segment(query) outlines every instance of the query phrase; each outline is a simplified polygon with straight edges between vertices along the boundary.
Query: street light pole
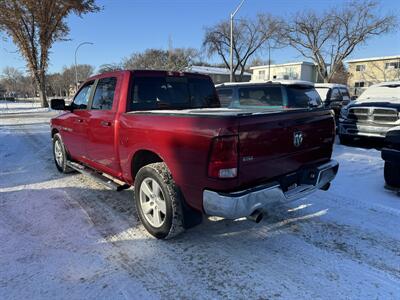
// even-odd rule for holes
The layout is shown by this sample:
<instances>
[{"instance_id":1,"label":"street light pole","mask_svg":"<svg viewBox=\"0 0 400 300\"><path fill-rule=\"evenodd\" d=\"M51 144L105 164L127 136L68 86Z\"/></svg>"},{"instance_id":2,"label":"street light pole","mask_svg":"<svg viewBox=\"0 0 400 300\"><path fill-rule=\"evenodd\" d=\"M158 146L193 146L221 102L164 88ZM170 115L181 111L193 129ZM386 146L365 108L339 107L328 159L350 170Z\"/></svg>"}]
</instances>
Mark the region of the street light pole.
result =
<instances>
[{"instance_id":1,"label":"street light pole","mask_svg":"<svg viewBox=\"0 0 400 300\"><path fill-rule=\"evenodd\" d=\"M234 12L230 14L230 82L233 82L233 21L234 17L239 10L243 4L245 0L242 0L239 5Z\"/></svg>"},{"instance_id":2,"label":"street light pole","mask_svg":"<svg viewBox=\"0 0 400 300\"><path fill-rule=\"evenodd\" d=\"M77 63L77 52L78 50L81 46L86 44L93 45L93 43L91 42L83 42L81 43L76 47L75 52L75 77L76 91L78 88L78 80Z\"/></svg>"}]
</instances>

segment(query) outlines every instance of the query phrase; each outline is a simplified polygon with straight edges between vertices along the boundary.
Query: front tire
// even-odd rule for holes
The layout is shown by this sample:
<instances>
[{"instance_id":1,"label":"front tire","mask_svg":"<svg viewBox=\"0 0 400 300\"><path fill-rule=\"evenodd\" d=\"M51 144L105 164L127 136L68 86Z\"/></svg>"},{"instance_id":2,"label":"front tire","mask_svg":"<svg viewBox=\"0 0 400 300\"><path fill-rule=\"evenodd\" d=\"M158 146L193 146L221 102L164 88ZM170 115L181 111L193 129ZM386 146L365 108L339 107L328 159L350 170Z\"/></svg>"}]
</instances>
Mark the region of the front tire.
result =
<instances>
[{"instance_id":1,"label":"front tire","mask_svg":"<svg viewBox=\"0 0 400 300\"><path fill-rule=\"evenodd\" d=\"M387 184L388 185L391 187L398 188L400 188L400 164L396 164L391 162L385 162L384 169L384 177Z\"/></svg>"},{"instance_id":2,"label":"front tire","mask_svg":"<svg viewBox=\"0 0 400 300\"><path fill-rule=\"evenodd\" d=\"M180 192L174 181L170 172L165 163L154 163L142 167L138 172L135 179L135 202L138 215L143 225L150 234L159 239L166 239L174 237L184 231L183 222L183 213L182 204L183 200Z\"/></svg>"},{"instance_id":3,"label":"front tire","mask_svg":"<svg viewBox=\"0 0 400 300\"><path fill-rule=\"evenodd\" d=\"M53 136L53 155L56 166L59 172L64 173L68 173L72 171L72 169L67 166L67 157L68 159L67 153L60 134L58 133Z\"/></svg>"}]
</instances>

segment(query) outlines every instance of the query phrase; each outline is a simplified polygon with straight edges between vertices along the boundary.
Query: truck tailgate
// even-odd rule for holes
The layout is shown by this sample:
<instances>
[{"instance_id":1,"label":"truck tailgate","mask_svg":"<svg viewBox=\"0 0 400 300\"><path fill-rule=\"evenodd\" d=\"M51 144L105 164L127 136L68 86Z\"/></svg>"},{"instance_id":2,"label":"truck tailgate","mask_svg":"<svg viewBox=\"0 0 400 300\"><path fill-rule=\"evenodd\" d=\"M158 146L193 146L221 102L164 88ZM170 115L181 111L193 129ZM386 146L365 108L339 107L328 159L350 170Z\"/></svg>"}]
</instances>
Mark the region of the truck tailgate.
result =
<instances>
[{"instance_id":1,"label":"truck tailgate","mask_svg":"<svg viewBox=\"0 0 400 300\"><path fill-rule=\"evenodd\" d=\"M239 120L239 180L241 186L252 185L256 183L262 183L265 178L271 179L295 172L300 168L320 162L328 161L331 157L333 141L335 137L335 124L330 110L293 110L279 113L244 116Z\"/></svg>"}]
</instances>

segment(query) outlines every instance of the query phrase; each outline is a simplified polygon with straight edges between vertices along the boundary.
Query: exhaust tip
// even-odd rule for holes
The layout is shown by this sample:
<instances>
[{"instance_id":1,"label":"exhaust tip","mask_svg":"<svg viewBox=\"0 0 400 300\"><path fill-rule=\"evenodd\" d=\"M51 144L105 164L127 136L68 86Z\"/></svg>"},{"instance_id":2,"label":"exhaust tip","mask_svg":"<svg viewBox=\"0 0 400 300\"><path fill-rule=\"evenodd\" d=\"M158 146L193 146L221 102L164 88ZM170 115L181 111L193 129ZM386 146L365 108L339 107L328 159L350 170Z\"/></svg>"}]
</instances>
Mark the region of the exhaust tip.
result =
<instances>
[{"instance_id":1,"label":"exhaust tip","mask_svg":"<svg viewBox=\"0 0 400 300\"><path fill-rule=\"evenodd\" d=\"M321 189L321 190L325 191L329 190L331 184L330 183L329 181L328 183L327 183L319 189Z\"/></svg>"},{"instance_id":2,"label":"exhaust tip","mask_svg":"<svg viewBox=\"0 0 400 300\"><path fill-rule=\"evenodd\" d=\"M263 218L263 212L259 210L255 210L251 215L247 217L247 219L256 223L262 222L261 221Z\"/></svg>"}]
</instances>

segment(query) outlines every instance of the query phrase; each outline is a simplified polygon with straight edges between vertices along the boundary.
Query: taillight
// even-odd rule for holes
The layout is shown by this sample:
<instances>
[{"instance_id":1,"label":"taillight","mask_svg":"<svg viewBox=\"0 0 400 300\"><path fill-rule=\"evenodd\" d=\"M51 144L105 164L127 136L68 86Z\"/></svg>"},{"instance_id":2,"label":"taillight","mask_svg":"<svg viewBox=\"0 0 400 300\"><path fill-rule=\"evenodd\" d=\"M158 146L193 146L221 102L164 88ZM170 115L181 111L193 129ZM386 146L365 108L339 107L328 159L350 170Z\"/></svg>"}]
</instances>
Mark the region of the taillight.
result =
<instances>
[{"instance_id":1,"label":"taillight","mask_svg":"<svg viewBox=\"0 0 400 300\"><path fill-rule=\"evenodd\" d=\"M238 136L228 136L224 137L218 137L214 139L212 143L210 156L208 168L208 176L215 178L233 178L237 177L238 167Z\"/></svg>"}]
</instances>

